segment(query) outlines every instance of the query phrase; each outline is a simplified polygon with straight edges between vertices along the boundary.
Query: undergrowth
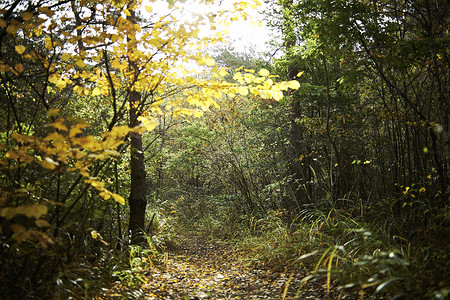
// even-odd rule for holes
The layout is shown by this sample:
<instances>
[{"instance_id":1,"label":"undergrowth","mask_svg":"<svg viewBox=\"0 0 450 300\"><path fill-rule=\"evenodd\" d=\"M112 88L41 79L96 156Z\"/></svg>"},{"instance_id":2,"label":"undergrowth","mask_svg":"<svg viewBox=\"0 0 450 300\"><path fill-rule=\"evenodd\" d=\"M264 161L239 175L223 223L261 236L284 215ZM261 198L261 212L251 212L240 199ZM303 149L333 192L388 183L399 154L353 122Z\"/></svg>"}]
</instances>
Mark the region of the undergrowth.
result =
<instances>
[{"instance_id":1,"label":"undergrowth","mask_svg":"<svg viewBox=\"0 0 450 300\"><path fill-rule=\"evenodd\" d=\"M284 210L270 211L264 216L248 215L237 218L225 209L216 206L211 210L212 214L203 214L191 219L185 219L187 226L210 238L239 241L240 246L250 252L249 259L264 262L275 267L289 269L306 275L298 287L299 293L311 280L324 282L328 293L351 294L360 299L445 299L449 296L450 284L448 274L448 256L445 252L445 248L434 247L419 239L406 238L386 230L379 223L362 218L354 217L344 210L333 208L328 210L313 208L304 209L294 217ZM399 226L397 223L390 226Z\"/></svg>"},{"instance_id":2,"label":"undergrowth","mask_svg":"<svg viewBox=\"0 0 450 300\"><path fill-rule=\"evenodd\" d=\"M145 274L157 264L163 263L167 257L167 252L175 244L176 236L172 223L167 216L157 211L150 214L148 218L152 222L147 226L148 231L144 235L145 242L140 245L131 245L131 235L125 235L114 243L107 242L102 238L108 234L102 230L97 231L90 229L85 232L84 238L78 240L67 234L61 233L55 239L55 244L43 249L39 244L28 241L20 244L1 241L2 253L0 261L0 299L109 299L115 297L123 299L143 299L145 294L142 288L148 279ZM40 253L31 257L30 253Z\"/></svg>"},{"instance_id":3,"label":"undergrowth","mask_svg":"<svg viewBox=\"0 0 450 300\"><path fill-rule=\"evenodd\" d=\"M271 211L265 217L251 221L252 234L243 240L243 246L251 252L253 258L264 261L275 266L296 269L307 274L298 288L300 290L307 282L321 279L326 282L327 293L334 290L358 295L359 299L375 299L379 298L398 299L445 299L449 294L449 278L443 275L449 270L442 269L442 265L448 265L448 257L438 249L414 247L420 241L408 241L397 236L389 236L372 224L357 221L340 210L331 210L327 213L317 210L304 210L292 222L286 222L282 211ZM424 280L431 274L420 274L425 267L429 273L440 272L440 281L431 283Z\"/></svg>"},{"instance_id":4,"label":"undergrowth","mask_svg":"<svg viewBox=\"0 0 450 300\"><path fill-rule=\"evenodd\" d=\"M352 295L359 299L445 299L449 296L448 257L444 247L434 247L423 240L405 237L387 230L377 222L353 216L346 211L333 208L328 210L315 208L304 209L294 217L286 210L268 211L267 215L240 215L224 203L217 205L216 199L207 199L202 202L202 210L191 206L188 200L181 199L172 207L171 224L177 225L170 227L166 219L158 221L153 234L147 236L147 243L146 247L132 246L128 247L129 255L122 262L122 267L112 272L117 284L114 291L130 298L138 298L142 296L142 287L146 280L146 269L164 260L164 253L171 244L176 234L199 234L211 239L223 239L235 242L248 253L250 260L262 261L269 265L305 275L296 288L299 294L311 282L319 282L326 287L326 292L330 295ZM406 221L392 219L390 225L399 227Z\"/></svg>"},{"instance_id":5,"label":"undergrowth","mask_svg":"<svg viewBox=\"0 0 450 300\"><path fill-rule=\"evenodd\" d=\"M107 299L112 295L120 296L124 299L145 299L145 292L143 288L149 280L148 275L150 270L161 264L165 263L168 257L168 253L176 244L176 233L170 217L165 216L158 211L153 211L149 217L150 222L147 228L147 232L143 233L143 237L144 243L140 245L134 245L129 242L122 252L122 255L112 271L111 276L114 282L112 287L103 290Z\"/></svg>"}]
</instances>

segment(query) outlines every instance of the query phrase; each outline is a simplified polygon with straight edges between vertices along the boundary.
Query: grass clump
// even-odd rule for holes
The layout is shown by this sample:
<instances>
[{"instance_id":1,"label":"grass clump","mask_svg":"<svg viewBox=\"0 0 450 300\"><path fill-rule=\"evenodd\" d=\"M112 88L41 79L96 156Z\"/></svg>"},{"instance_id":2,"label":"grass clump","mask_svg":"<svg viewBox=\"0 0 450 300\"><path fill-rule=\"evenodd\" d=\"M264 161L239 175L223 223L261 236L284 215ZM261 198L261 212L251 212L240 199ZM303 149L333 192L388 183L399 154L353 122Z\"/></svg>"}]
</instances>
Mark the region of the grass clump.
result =
<instances>
[{"instance_id":1,"label":"grass clump","mask_svg":"<svg viewBox=\"0 0 450 300\"><path fill-rule=\"evenodd\" d=\"M358 221L341 211L331 210L327 213L317 210L305 210L295 219L288 223L281 211L271 211L265 217L253 221L251 225L252 233L243 243L243 247L250 251L252 257L272 265L306 274L298 287L299 291L310 281L319 281L325 284L327 293L352 294L361 299L373 299L386 297L396 299L445 299L449 292L448 277L441 277L439 282L431 283L426 281L437 266L436 256L440 251L427 251L422 248L412 249L412 242L402 239L397 236L389 236L383 231L370 224ZM441 263L447 261L445 254ZM422 273L428 267L428 273Z\"/></svg>"}]
</instances>

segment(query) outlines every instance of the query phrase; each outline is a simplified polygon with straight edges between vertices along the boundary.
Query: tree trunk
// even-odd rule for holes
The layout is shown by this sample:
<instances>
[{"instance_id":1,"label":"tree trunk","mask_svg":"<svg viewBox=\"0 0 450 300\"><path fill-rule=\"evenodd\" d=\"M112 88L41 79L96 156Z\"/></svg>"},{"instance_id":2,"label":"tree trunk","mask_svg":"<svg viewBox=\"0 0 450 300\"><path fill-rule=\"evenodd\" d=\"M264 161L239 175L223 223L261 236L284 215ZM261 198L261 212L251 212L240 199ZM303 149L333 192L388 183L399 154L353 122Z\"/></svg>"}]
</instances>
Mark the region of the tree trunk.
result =
<instances>
[{"instance_id":1,"label":"tree trunk","mask_svg":"<svg viewBox=\"0 0 450 300\"><path fill-rule=\"evenodd\" d=\"M144 156L142 142L142 135L138 133L131 133L130 138L131 157L130 162L131 178L129 202L130 211L129 230L132 235L132 243L138 243L142 241L141 234L144 230L145 226L145 212L147 203L146 196L146 176L144 160ZM137 119L136 112L136 108L131 108L130 111L130 126L134 127L140 123ZM132 107L135 102L140 100L140 94L133 91L130 96L130 102Z\"/></svg>"},{"instance_id":2,"label":"tree trunk","mask_svg":"<svg viewBox=\"0 0 450 300\"><path fill-rule=\"evenodd\" d=\"M142 139L142 134L134 132L130 134L130 149L131 153L130 164L131 177L129 203L130 210L129 227L129 231L132 236L131 240L133 244L137 244L143 242L143 238L142 234L145 228L145 212L147 203L146 196L146 179L145 164ZM132 59L129 58L129 68L134 76L128 89L128 93L130 109L130 117L129 126L132 127L138 126L141 122L137 119L140 114L141 94L133 89L133 82L136 82L139 71L137 65ZM127 6L131 14L126 18L135 25L136 17L134 9L135 5L134 1L130 1ZM128 41L128 52L132 53L134 49L130 42L135 39L135 33L132 28L128 33L127 37Z\"/></svg>"},{"instance_id":3,"label":"tree trunk","mask_svg":"<svg viewBox=\"0 0 450 300\"><path fill-rule=\"evenodd\" d=\"M289 139L291 148L290 159L289 172L293 179L292 182L292 189L294 193L295 203L292 203L293 207L284 207L288 209L300 209L300 206L309 202L310 196L310 187L306 184L309 180L309 167L308 158L306 157L301 161L298 160L302 152L305 153L304 133L302 127L297 123L302 117L300 100L297 92L291 92L290 115L290 126ZM283 27L282 31L283 35L284 43L287 55L292 55L291 48L295 46L297 38L293 27L291 10L293 5L293 0L283 0L279 2L281 4L284 16L283 17ZM298 65L294 60L288 68L286 76L288 80L295 80L298 73Z\"/></svg>"}]
</instances>

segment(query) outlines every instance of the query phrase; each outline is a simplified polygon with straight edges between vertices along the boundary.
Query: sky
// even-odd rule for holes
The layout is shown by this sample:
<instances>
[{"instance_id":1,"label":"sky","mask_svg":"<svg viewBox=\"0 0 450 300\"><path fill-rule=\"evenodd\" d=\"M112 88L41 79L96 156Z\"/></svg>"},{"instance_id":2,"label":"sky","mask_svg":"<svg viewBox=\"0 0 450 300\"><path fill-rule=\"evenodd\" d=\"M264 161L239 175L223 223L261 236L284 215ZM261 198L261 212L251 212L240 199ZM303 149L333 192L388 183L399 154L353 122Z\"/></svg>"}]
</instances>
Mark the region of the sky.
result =
<instances>
[{"instance_id":1,"label":"sky","mask_svg":"<svg viewBox=\"0 0 450 300\"><path fill-rule=\"evenodd\" d=\"M257 52L264 52L269 50L266 44L270 41L270 31L264 23L263 21L261 28L256 24L252 25L250 21L238 21L234 24L230 24L230 37L233 39L240 40L244 43L243 45L237 44L234 46L238 49L244 46L254 45Z\"/></svg>"},{"instance_id":2,"label":"sky","mask_svg":"<svg viewBox=\"0 0 450 300\"><path fill-rule=\"evenodd\" d=\"M245 21L241 20L233 22L228 28L229 32L229 38L233 43L234 48L238 51L245 51L246 49L254 47L257 52L269 52L270 50L266 44L270 41L270 31L264 23L261 16L258 15L258 11L262 11L262 6L257 9L248 9L247 12L249 16L253 18L253 22L250 20ZM204 11L205 8L192 1L187 1L184 3L180 1L179 5L193 14ZM149 5L153 7L153 12L158 11L162 12L167 11L167 0L158 0L149 4L144 1L144 6ZM227 0L222 0L220 7L223 8L231 8L231 4L235 1ZM183 18L188 21L191 16L187 13Z\"/></svg>"}]
</instances>

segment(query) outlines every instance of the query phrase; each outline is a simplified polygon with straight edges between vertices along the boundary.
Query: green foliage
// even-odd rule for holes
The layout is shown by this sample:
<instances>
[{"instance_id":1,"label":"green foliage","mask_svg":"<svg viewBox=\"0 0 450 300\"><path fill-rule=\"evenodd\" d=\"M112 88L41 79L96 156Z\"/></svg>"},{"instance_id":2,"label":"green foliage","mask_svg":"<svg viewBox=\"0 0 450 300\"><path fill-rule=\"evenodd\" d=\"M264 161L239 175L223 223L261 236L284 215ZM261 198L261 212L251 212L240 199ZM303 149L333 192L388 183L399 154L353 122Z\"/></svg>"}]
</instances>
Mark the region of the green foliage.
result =
<instances>
[{"instance_id":1,"label":"green foliage","mask_svg":"<svg viewBox=\"0 0 450 300\"><path fill-rule=\"evenodd\" d=\"M396 236L392 237L388 236L377 228L377 223L365 224L358 222L341 212L331 211L327 214L317 210L305 210L302 214L302 218L289 222L284 212L270 212L265 218L253 220L250 225L254 232L249 236L245 238L244 247L252 252L252 257L262 260L274 266L283 266L287 268L309 273L302 281L298 287L300 292L308 281L317 281L323 279L326 283L328 292L335 291L346 294L358 293L364 297L404 297L408 298L423 297L430 299L444 299L440 295L445 292L447 284L444 278L437 279L438 286L424 279L432 274L418 275L428 271L422 269L426 264L430 273L435 268L440 268L438 264L447 262L446 254L429 249L412 249L410 244L398 240ZM434 255L440 255L440 259L432 264ZM369 230L370 226L379 231L376 232Z\"/></svg>"},{"instance_id":2,"label":"green foliage","mask_svg":"<svg viewBox=\"0 0 450 300\"><path fill-rule=\"evenodd\" d=\"M143 248L142 246L130 245L128 249L128 265L124 268L120 270L114 271L112 275L117 278L121 285L131 290L135 290L140 288L140 286L146 283L147 279L145 276L146 270L148 268L152 268L157 252L155 248L150 245L150 247Z\"/></svg>"},{"instance_id":3,"label":"green foliage","mask_svg":"<svg viewBox=\"0 0 450 300\"><path fill-rule=\"evenodd\" d=\"M306 275L296 288L303 289L312 281L326 285L326 293L357 294L363 299L393 297L443 299L449 295L449 178L448 27L448 4L444 1L350 1L284 0L270 8L269 23L281 33L282 57L270 61L251 50L238 54L233 47L215 47L210 56L200 51L187 52L187 45L198 50L222 40L222 34L200 35L200 22L211 21L211 31L220 17L225 21L247 16L242 10L250 4L238 2L234 12L206 13L191 24L181 24L175 14L164 15L152 14L151 21L135 16L135 6L121 1L77 2L55 1L50 8L30 2L22 5L2 4L0 11L0 243L3 250L0 260L0 294L21 297L92 298L112 275L116 281L111 293L102 291L106 298L116 293L128 298L143 298L148 271L166 259L168 251L175 249L178 235L193 233L212 238L240 240L256 259ZM141 244L127 232L127 227L140 232ZM134 205L136 192L140 192L140 207ZM288 81L276 83L276 76Z\"/></svg>"},{"instance_id":4,"label":"green foliage","mask_svg":"<svg viewBox=\"0 0 450 300\"><path fill-rule=\"evenodd\" d=\"M198 199L186 197L177 200L171 208L179 231L184 234L188 234L194 232L206 237L218 239L232 239L239 238L243 233L247 229L245 225L246 216L240 216L235 205L236 196L230 195L223 195L218 197L212 196L203 196L201 201Z\"/></svg>"}]
</instances>

